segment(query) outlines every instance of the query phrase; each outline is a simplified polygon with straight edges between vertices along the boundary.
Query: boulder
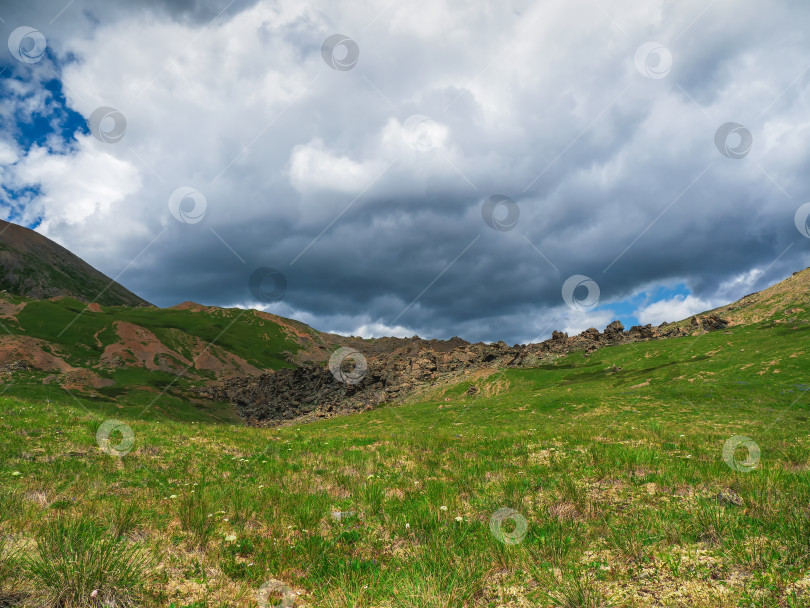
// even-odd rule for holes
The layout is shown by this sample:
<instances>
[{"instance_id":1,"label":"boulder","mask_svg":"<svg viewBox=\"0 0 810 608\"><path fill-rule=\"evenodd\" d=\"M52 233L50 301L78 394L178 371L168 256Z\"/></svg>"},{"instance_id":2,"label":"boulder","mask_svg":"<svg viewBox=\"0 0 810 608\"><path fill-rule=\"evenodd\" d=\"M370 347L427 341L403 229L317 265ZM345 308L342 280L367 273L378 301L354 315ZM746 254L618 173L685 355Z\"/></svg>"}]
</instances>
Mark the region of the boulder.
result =
<instances>
[{"instance_id":1,"label":"boulder","mask_svg":"<svg viewBox=\"0 0 810 608\"><path fill-rule=\"evenodd\" d=\"M638 325L631 327L628 333L629 337L635 341L646 340L654 338L654 332L650 324L646 324L648 325L642 326Z\"/></svg>"},{"instance_id":2,"label":"boulder","mask_svg":"<svg viewBox=\"0 0 810 608\"><path fill-rule=\"evenodd\" d=\"M708 331L714 331L724 329L729 325L729 321L722 318L715 314L714 314L703 317L702 322L703 327Z\"/></svg>"}]
</instances>

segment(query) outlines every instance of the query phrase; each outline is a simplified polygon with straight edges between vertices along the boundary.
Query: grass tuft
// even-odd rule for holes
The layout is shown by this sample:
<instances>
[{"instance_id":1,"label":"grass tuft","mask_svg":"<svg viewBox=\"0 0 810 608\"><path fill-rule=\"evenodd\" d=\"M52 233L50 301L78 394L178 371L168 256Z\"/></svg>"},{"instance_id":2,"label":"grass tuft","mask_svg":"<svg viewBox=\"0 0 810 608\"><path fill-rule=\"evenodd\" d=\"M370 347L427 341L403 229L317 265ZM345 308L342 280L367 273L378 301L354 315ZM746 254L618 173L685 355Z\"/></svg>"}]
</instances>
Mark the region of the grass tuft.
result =
<instances>
[{"instance_id":1,"label":"grass tuft","mask_svg":"<svg viewBox=\"0 0 810 608\"><path fill-rule=\"evenodd\" d=\"M553 579L548 583L549 590L544 593L558 608L607 608L611 605L607 597L596 587L591 579L576 571L562 573L561 580Z\"/></svg>"},{"instance_id":2,"label":"grass tuft","mask_svg":"<svg viewBox=\"0 0 810 608\"><path fill-rule=\"evenodd\" d=\"M87 520L70 521L60 518L45 525L36 538L37 554L26 560L25 568L32 580L44 595L45 605L61 608L74 608L97 605L91 594L96 591L98 600L105 604L123 608L140 605L146 598L145 583L150 564L147 556L136 547L120 539L114 538L101 526Z\"/></svg>"},{"instance_id":3,"label":"grass tuft","mask_svg":"<svg viewBox=\"0 0 810 608\"><path fill-rule=\"evenodd\" d=\"M216 520L211 516L213 508L211 501L202 485L193 490L186 493L181 496L178 503L178 516L182 529L191 535L192 543L198 547L206 547L216 531Z\"/></svg>"}]
</instances>

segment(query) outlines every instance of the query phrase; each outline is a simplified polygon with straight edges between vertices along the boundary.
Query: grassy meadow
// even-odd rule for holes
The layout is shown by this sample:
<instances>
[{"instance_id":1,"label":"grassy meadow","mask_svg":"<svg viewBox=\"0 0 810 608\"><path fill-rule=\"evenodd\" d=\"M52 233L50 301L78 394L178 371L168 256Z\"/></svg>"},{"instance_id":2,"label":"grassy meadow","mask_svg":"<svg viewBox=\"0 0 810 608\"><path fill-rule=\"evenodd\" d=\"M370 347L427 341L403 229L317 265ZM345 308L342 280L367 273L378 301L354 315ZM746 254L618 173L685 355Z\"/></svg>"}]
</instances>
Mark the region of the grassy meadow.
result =
<instances>
[{"instance_id":1,"label":"grassy meadow","mask_svg":"<svg viewBox=\"0 0 810 608\"><path fill-rule=\"evenodd\" d=\"M433 387L412 402L310 424L271 429L245 428L223 417L198 416L137 418L137 409L85 402L57 392L47 398L0 397L0 605L193 607L256 606L394 607L527 606L681 606L685 607L810 606L810 367L807 362L808 323L780 315L766 321L697 336L603 348L587 358L575 352L539 368L480 373L458 384Z\"/></svg>"}]
</instances>

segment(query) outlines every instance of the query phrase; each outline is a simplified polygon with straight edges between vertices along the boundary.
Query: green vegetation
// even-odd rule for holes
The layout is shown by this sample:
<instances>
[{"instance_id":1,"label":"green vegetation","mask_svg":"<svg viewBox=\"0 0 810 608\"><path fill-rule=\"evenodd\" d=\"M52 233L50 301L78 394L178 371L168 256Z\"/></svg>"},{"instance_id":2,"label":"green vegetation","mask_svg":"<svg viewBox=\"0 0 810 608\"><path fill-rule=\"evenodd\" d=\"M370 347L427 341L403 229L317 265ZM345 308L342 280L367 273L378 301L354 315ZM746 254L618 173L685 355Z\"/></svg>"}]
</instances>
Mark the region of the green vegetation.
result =
<instances>
[{"instance_id":1,"label":"green vegetation","mask_svg":"<svg viewBox=\"0 0 810 608\"><path fill-rule=\"evenodd\" d=\"M143 300L119 284L97 271L75 256L49 240L22 227L1 222L0 227L0 255L4 259L3 270L0 274L0 291L16 294L28 294L39 292L40 296L44 296L69 293L76 297L97 302L102 305L117 305L124 304L134 306L147 304ZM4 242L10 239L15 243Z\"/></svg>"},{"instance_id":2,"label":"green vegetation","mask_svg":"<svg viewBox=\"0 0 810 608\"><path fill-rule=\"evenodd\" d=\"M171 309L116 307L98 307L91 311L85 303L73 299L43 300L4 296L0 302L10 308L21 304L21 309L0 321L0 347L17 354L5 355L5 361L17 357L23 359L42 358L38 364L13 372L13 382L4 377L6 395L30 399L62 401L77 396L110 415L115 412L151 419L199 420L234 422L236 418L228 404L196 399L191 389L228 373L245 373L246 366L253 366L251 373L294 366L292 360L302 347L289 328L311 336L310 343L318 340L318 333L301 323L289 321L286 327L243 309ZM55 365L91 371L90 375L70 374L59 376Z\"/></svg>"},{"instance_id":3,"label":"green vegetation","mask_svg":"<svg viewBox=\"0 0 810 608\"><path fill-rule=\"evenodd\" d=\"M114 322L126 322L138 325L155 334L161 342L188 358L194 352L189 349L191 338L198 338L204 342L213 342L221 348L240 356L257 367L274 369L293 366L283 353L295 354L300 346L294 341L289 339L277 325L258 319L251 311L240 309L214 309L210 312L196 312L186 309L131 308L119 306L102 308L101 312L89 312L85 303L73 299L66 298L55 301L43 300L29 300L24 309L17 315L18 323L5 322L13 335L15 328L23 328L25 335L45 340L58 345L60 351L87 365L96 363L104 347L116 341ZM88 336L97 336L98 342L89 343Z\"/></svg>"},{"instance_id":4,"label":"green vegetation","mask_svg":"<svg viewBox=\"0 0 810 608\"><path fill-rule=\"evenodd\" d=\"M119 537L113 537L109 531L88 520L66 520L57 519L47 523L36 539L36 552L25 565L25 569L31 576L32 582L41 589L46 590L46 604L68 608L87 605L90 598L96 599L100 602L121 606L138 605L142 599L141 592L148 567L148 560L135 545Z\"/></svg>"},{"instance_id":5,"label":"green vegetation","mask_svg":"<svg viewBox=\"0 0 810 608\"><path fill-rule=\"evenodd\" d=\"M469 380L435 390L414 403L385 406L363 414L277 429L249 429L188 409L179 417L169 404L141 420L135 410L61 395L0 398L0 540L0 599L14 593L20 603L55 602L56 590L69 589L74 605L89 604L88 588L143 588L127 600L147 606L186 607L257 606L262 595L299 606L561 606L810 607L810 393L807 314L794 310L753 324L690 337L630 344L564 356L541 368L478 373ZM132 426L135 448L121 458L102 453L95 439L100 423L112 416ZM117 556L107 582L81 582L65 560L54 559L57 546L99 565ZM753 452L726 442L737 435L751 438L761 453L748 473ZM98 323L83 332L104 327L103 317L87 314L76 323ZM35 574L45 560L61 574ZM167 331L177 316L162 316ZM473 381L480 391L466 395Z\"/></svg>"}]
</instances>

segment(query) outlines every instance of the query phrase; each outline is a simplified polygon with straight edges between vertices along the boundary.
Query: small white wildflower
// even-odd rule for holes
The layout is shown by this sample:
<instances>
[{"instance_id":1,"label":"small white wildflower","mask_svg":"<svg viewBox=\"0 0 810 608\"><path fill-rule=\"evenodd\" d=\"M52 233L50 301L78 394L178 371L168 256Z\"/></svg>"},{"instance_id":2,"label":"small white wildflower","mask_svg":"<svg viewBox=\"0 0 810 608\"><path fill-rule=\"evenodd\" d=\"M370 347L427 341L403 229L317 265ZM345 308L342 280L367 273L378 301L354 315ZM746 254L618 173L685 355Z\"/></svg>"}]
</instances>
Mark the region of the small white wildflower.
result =
<instances>
[{"instance_id":1,"label":"small white wildflower","mask_svg":"<svg viewBox=\"0 0 810 608\"><path fill-rule=\"evenodd\" d=\"M237 539L236 535L232 534L228 534L225 538L226 541L228 542L232 542L236 540Z\"/></svg>"},{"instance_id":2,"label":"small white wildflower","mask_svg":"<svg viewBox=\"0 0 810 608\"><path fill-rule=\"evenodd\" d=\"M177 495L175 494L173 494L168 498L172 499L176 499L177 497Z\"/></svg>"},{"instance_id":3,"label":"small white wildflower","mask_svg":"<svg viewBox=\"0 0 810 608\"><path fill-rule=\"evenodd\" d=\"M408 523L406 523L405 526L406 529L409 529L410 528L410 524Z\"/></svg>"},{"instance_id":4,"label":"small white wildflower","mask_svg":"<svg viewBox=\"0 0 810 608\"><path fill-rule=\"evenodd\" d=\"M444 505L442 505L441 507L440 505L440 510L445 511L449 510L448 509L448 507Z\"/></svg>"},{"instance_id":5,"label":"small white wildflower","mask_svg":"<svg viewBox=\"0 0 810 608\"><path fill-rule=\"evenodd\" d=\"M459 516L458 515L455 519L456 522L461 522L463 521L463 517Z\"/></svg>"},{"instance_id":6,"label":"small white wildflower","mask_svg":"<svg viewBox=\"0 0 810 608\"><path fill-rule=\"evenodd\" d=\"M20 476L22 475L20 471L15 471L10 475L15 476Z\"/></svg>"}]
</instances>

